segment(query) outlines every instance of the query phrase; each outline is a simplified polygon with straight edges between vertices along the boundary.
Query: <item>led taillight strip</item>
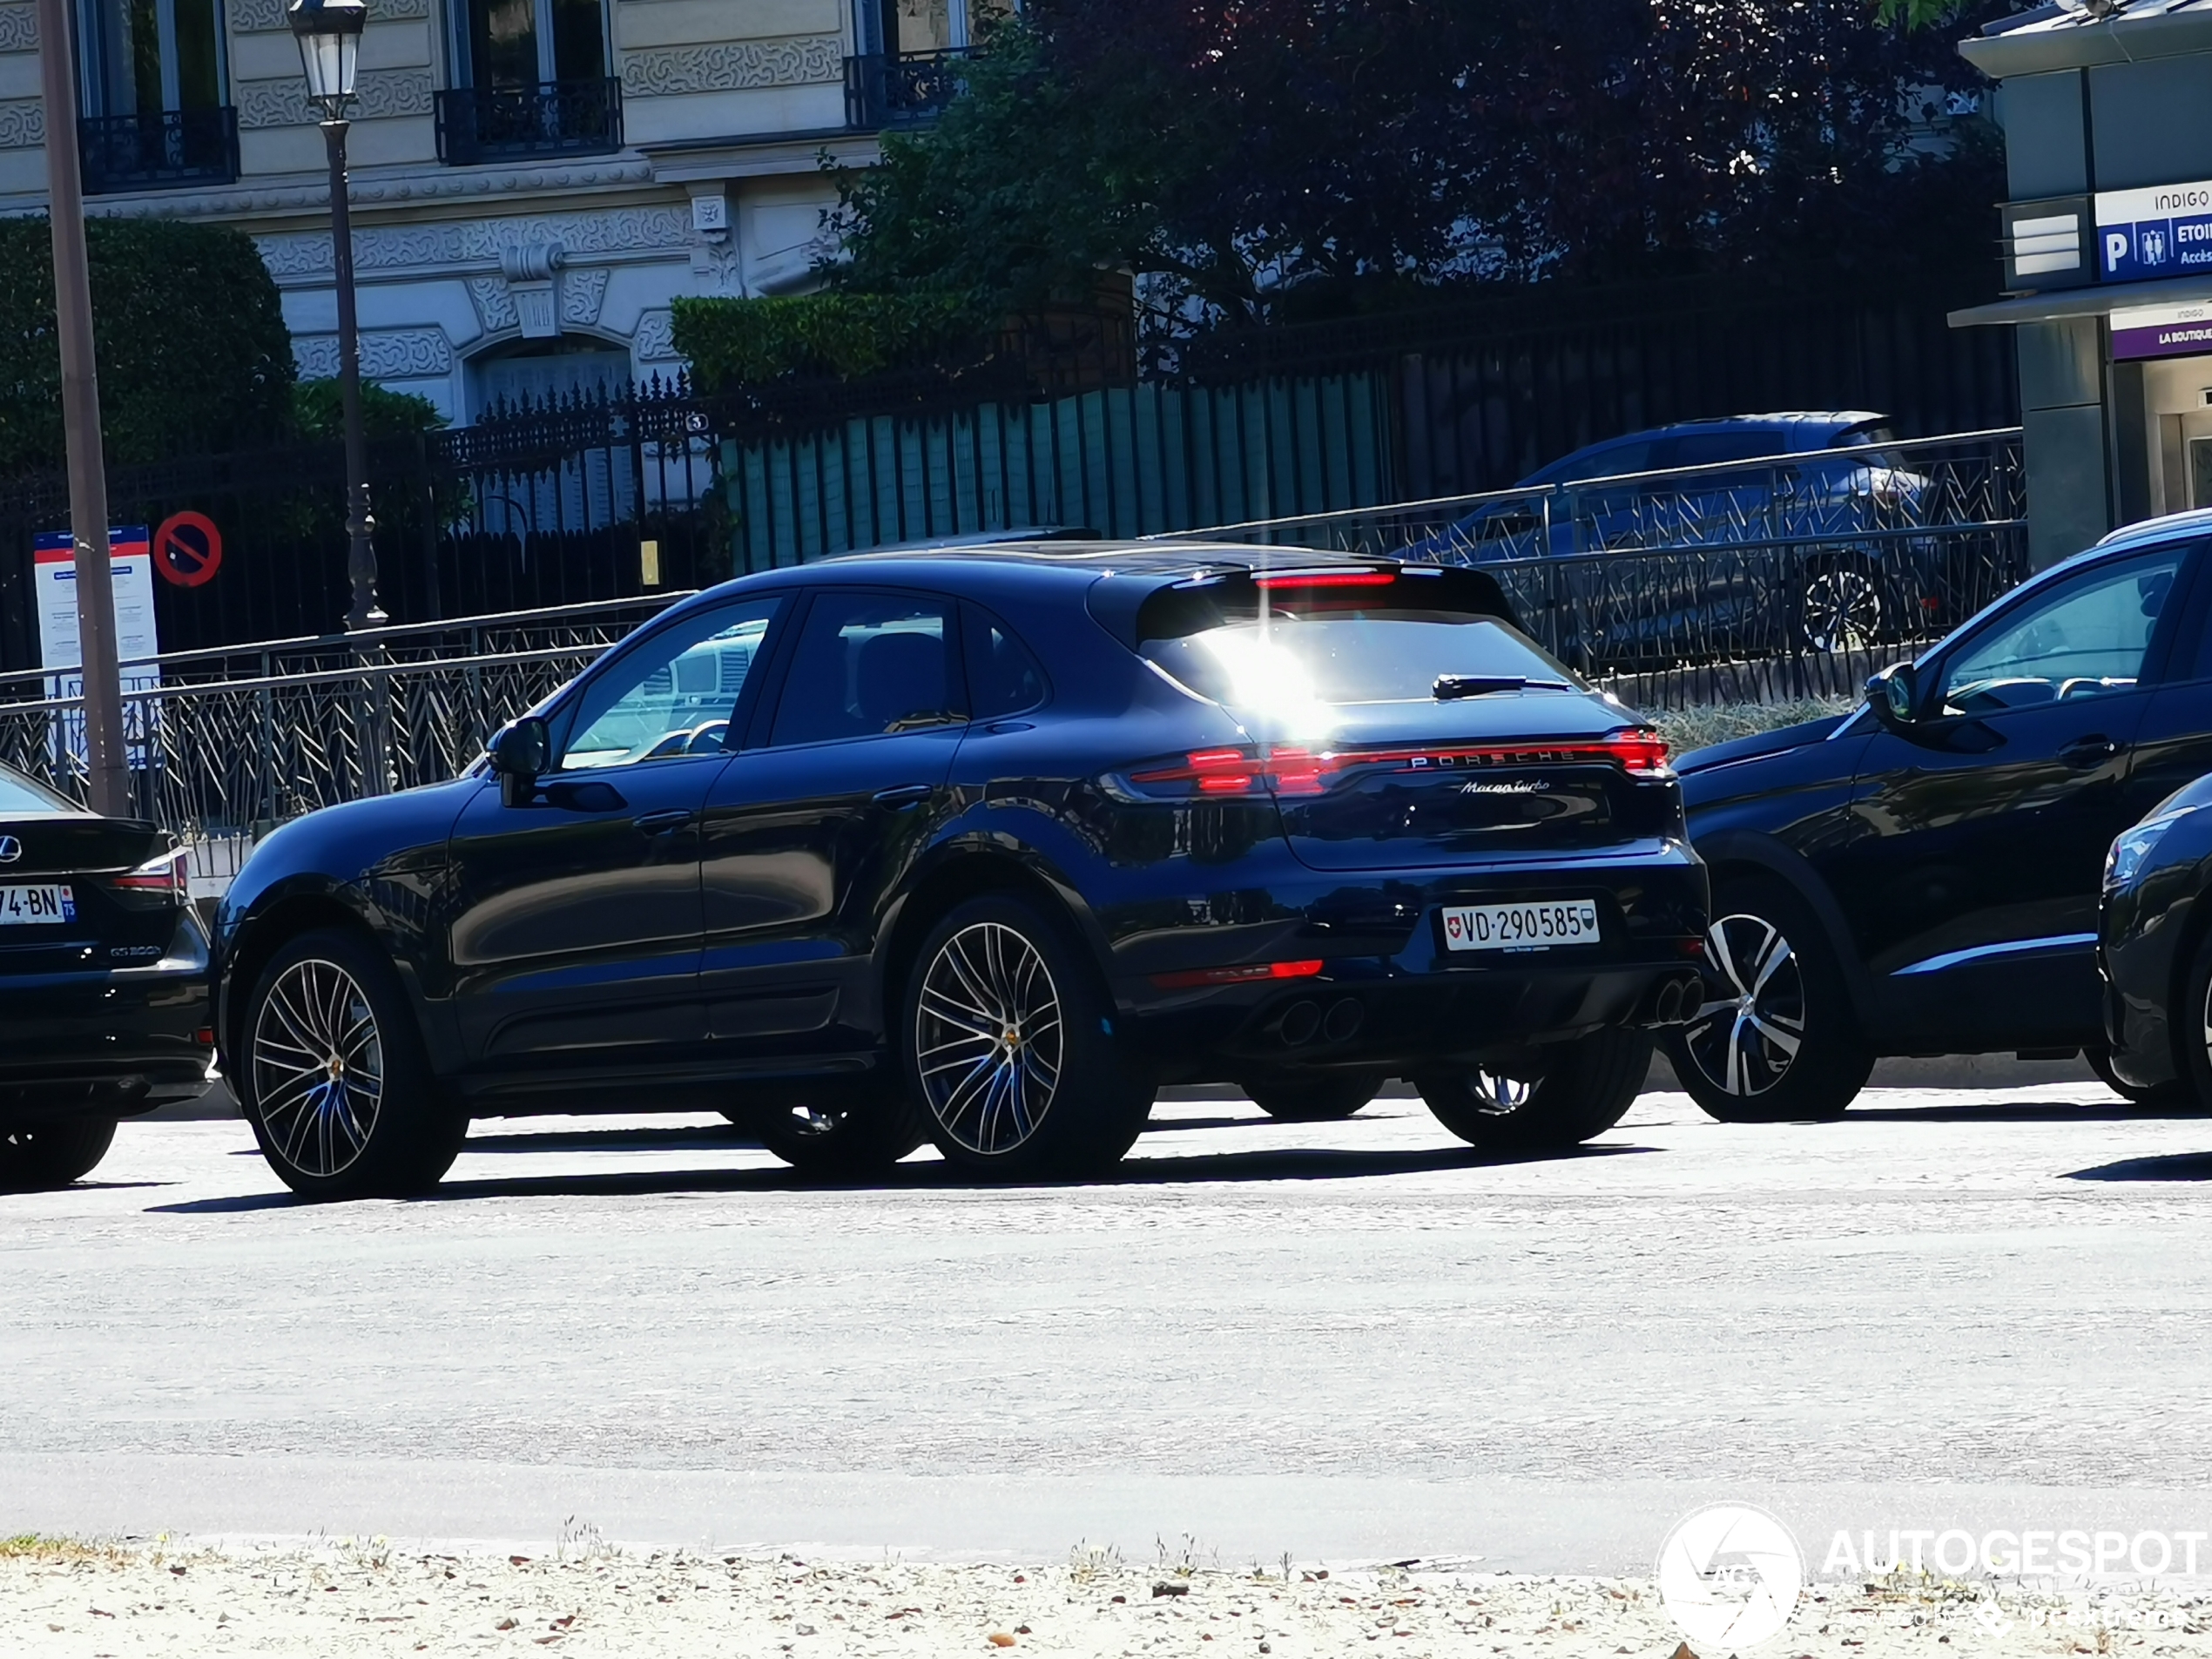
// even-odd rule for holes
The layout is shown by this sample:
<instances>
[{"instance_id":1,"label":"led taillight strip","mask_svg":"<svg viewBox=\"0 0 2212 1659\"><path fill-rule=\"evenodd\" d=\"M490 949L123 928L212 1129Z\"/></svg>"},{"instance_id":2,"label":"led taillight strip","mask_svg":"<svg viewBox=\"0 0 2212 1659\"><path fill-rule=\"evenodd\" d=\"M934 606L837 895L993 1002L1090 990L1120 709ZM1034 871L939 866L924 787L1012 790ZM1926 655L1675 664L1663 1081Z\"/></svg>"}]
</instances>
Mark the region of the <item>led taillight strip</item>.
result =
<instances>
[{"instance_id":1,"label":"led taillight strip","mask_svg":"<svg viewBox=\"0 0 2212 1659\"><path fill-rule=\"evenodd\" d=\"M1313 752L1301 748L1278 747L1267 752L1229 747L1190 752L1182 764L1128 774L1136 785L1190 783L1202 797L1247 796L1263 792L1271 778L1276 793L1292 796L1322 794L1339 774L1352 768L1391 767L1406 771L1487 770L1497 766L1556 765L1599 760L1619 765L1632 777L1657 778L1666 775L1668 745L1656 732L1638 731L1596 740Z\"/></svg>"},{"instance_id":2,"label":"led taillight strip","mask_svg":"<svg viewBox=\"0 0 2212 1659\"><path fill-rule=\"evenodd\" d=\"M1390 586L1399 580L1399 573L1393 570L1328 570L1298 573L1277 573L1254 577L1254 585L1261 590Z\"/></svg>"},{"instance_id":3,"label":"led taillight strip","mask_svg":"<svg viewBox=\"0 0 2212 1659\"><path fill-rule=\"evenodd\" d=\"M1190 988L1224 984L1312 977L1321 974L1325 962L1314 960L1242 965L1157 974L1151 976L1154 985L1163 989Z\"/></svg>"}]
</instances>

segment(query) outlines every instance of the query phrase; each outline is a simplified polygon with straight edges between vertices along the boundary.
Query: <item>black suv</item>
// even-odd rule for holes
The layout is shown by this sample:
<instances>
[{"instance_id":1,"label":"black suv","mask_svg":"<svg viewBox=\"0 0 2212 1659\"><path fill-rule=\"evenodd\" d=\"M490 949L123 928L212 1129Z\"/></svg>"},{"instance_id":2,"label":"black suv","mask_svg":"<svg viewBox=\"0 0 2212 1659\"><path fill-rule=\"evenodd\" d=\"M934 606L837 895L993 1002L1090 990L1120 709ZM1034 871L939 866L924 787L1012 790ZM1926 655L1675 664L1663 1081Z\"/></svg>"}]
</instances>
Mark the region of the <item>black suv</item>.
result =
<instances>
[{"instance_id":1,"label":"black suv","mask_svg":"<svg viewBox=\"0 0 2212 1659\"><path fill-rule=\"evenodd\" d=\"M451 1163L470 1116L569 1109L723 1109L794 1163L860 1169L892 1163L928 1136L955 1163L1015 1176L1105 1167L1136 1139L1158 1083L1237 1080L1277 1117L1325 1118L1359 1110L1390 1073L1413 1077L1443 1124L1476 1144L1568 1145L1608 1129L1635 1096L1656 1028L1696 1005L1706 892L1662 742L1621 705L1580 685L1519 632L1488 575L1269 550L1074 545L839 560L746 577L677 605L501 735L464 779L311 814L265 838L230 890L218 923L225 1069L273 1168L299 1190L332 1195L424 1185Z\"/></svg>"},{"instance_id":2,"label":"black suv","mask_svg":"<svg viewBox=\"0 0 2212 1659\"><path fill-rule=\"evenodd\" d=\"M1696 1017L1669 1041L1683 1085L1717 1119L1753 1122L1831 1116L1846 1109L1879 1055L2011 1051L2056 1055L2080 1049L2110 1082L2094 958L2101 872L2112 839L2177 788L2212 769L2211 513L2192 513L2132 527L2022 584L1920 658L1877 676L1856 712L1709 748L1680 761L1692 841L1713 871L1715 918L1708 948L1716 980Z\"/></svg>"}]
</instances>

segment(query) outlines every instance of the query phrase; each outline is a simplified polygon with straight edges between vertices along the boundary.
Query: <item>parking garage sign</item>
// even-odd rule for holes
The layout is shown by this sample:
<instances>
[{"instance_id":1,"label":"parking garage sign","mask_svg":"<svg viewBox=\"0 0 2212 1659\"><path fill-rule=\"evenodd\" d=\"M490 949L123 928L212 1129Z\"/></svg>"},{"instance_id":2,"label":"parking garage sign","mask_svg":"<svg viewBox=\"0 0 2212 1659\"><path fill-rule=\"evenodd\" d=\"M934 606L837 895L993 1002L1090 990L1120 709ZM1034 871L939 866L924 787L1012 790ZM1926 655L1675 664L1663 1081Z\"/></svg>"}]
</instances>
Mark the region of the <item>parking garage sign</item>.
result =
<instances>
[{"instance_id":1,"label":"parking garage sign","mask_svg":"<svg viewBox=\"0 0 2212 1659\"><path fill-rule=\"evenodd\" d=\"M2107 281L2128 281L2212 273L2212 180L2099 193L2095 198L2100 275Z\"/></svg>"}]
</instances>

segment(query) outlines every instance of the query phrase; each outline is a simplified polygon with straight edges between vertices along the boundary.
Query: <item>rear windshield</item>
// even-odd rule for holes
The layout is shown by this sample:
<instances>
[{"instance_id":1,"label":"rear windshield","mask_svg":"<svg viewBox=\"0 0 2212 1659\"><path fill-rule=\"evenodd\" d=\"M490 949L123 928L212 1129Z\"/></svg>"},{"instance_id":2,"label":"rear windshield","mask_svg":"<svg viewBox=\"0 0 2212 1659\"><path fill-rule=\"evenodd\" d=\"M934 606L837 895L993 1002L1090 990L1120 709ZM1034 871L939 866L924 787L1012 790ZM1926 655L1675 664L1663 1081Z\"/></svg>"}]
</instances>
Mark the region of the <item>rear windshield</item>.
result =
<instances>
[{"instance_id":1,"label":"rear windshield","mask_svg":"<svg viewBox=\"0 0 2212 1659\"><path fill-rule=\"evenodd\" d=\"M1298 587L1289 578L1239 579L1198 593L1174 590L1154 597L1139 617L1139 652L1169 676L1198 695L1239 708L1285 711L1298 705L1433 700L1440 679L1521 680L1545 686L1576 686L1575 678L1498 613L1504 607L1483 589L1440 577L1413 577L1373 585Z\"/></svg>"},{"instance_id":2,"label":"rear windshield","mask_svg":"<svg viewBox=\"0 0 2212 1659\"><path fill-rule=\"evenodd\" d=\"M0 767L0 813L50 813L54 812L79 810L74 804L28 779Z\"/></svg>"}]
</instances>

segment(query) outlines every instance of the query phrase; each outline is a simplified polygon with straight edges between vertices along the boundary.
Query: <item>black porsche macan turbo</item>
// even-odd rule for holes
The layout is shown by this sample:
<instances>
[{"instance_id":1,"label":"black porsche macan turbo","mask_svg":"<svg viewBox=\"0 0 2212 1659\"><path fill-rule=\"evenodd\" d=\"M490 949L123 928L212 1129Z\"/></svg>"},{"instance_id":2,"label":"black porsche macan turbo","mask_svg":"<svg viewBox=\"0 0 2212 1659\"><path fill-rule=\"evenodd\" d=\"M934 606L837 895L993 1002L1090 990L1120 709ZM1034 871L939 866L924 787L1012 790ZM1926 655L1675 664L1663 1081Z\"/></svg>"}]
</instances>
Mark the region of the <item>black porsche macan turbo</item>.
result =
<instances>
[{"instance_id":1,"label":"black porsche macan turbo","mask_svg":"<svg viewBox=\"0 0 2212 1659\"><path fill-rule=\"evenodd\" d=\"M273 1167L298 1190L329 1195L419 1188L449 1166L472 1116L577 1110L721 1109L792 1163L852 1170L888 1163L929 1138L955 1163L1015 1177L1101 1169L1129 1149L1161 1083L1233 1080L1278 1117L1326 1118L1357 1111L1390 1074L1412 1076L1446 1126L1476 1144L1572 1144L1612 1125L1635 1095L1656 1028L1696 1007L1707 892L1662 745L1629 710L1581 685L1521 634L1487 575L1244 547L1059 544L968 553L855 556L743 578L681 603L496 738L475 771L454 782L316 813L267 837L233 886L217 924L224 1063Z\"/></svg>"},{"instance_id":2,"label":"black porsche macan turbo","mask_svg":"<svg viewBox=\"0 0 2212 1659\"><path fill-rule=\"evenodd\" d=\"M0 1189L63 1185L89 1172L108 1151L118 1119L204 1093L210 1052L207 941L188 894L187 853L171 835L151 822L100 816L10 768L0 767Z\"/></svg>"}]
</instances>

